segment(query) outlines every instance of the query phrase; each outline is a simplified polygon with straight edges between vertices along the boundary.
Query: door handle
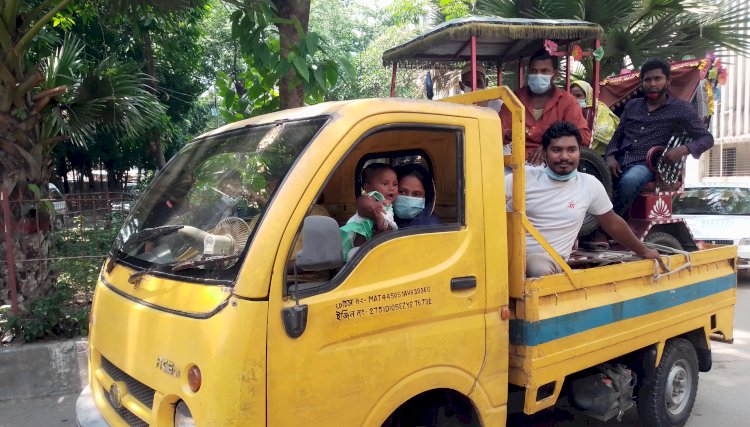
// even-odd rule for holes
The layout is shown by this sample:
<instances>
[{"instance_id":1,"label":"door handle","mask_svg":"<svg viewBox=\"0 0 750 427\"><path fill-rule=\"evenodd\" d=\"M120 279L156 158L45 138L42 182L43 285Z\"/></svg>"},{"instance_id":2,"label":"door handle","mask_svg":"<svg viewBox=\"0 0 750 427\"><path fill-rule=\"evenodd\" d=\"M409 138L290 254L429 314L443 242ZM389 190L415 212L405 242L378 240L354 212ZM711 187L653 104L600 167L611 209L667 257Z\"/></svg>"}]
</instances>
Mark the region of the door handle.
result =
<instances>
[{"instance_id":1,"label":"door handle","mask_svg":"<svg viewBox=\"0 0 750 427\"><path fill-rule=\"evenodd\" d=\"M476 277L472 276L466 277L459 277L451 279L451 291L463 290L476 288Z\"/></svg>"}]
</instances>

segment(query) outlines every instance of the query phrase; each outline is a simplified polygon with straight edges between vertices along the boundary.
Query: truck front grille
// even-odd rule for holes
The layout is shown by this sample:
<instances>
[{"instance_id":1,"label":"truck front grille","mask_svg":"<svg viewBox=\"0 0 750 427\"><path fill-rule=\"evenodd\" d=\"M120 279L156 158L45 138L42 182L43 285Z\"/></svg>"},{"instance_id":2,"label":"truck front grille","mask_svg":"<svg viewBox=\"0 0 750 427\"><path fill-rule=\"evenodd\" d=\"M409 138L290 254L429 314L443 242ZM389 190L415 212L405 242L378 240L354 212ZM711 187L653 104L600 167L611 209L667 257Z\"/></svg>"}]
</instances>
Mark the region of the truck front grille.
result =
<instances>
[{"instance_id":1,"label":"truck front grille","mask_svg":"<svg viewBox=\"0 0 750 427\"><path fill-rule=\"evenodd\" d=\"M112 403L108 391L104 389L101 389L106 397L107 401L110 405L117 413L129 426L134 427L148 427L148 424L141 419L126 408L124 407L116 408Z\"/></svg>"},{"instance_id":2,"label":"truck front grille","mask_svg":"<svg viewBox=\"0 0 750 427\"><path fill-rule=\"evenodd\" d=\"M733 240L713 239L703 239L702 241L709 244L710 244L732 245L734 243Z\"/></svg>"},{"instance_id":3,"label":"truck front grille","mask_svg":"<svg viewBox=\"0 0 750 427\"><path fill-rule=\"evenodd\" d=\"M102 356L101 361L102 369L115 381L120 381L124 382L128 389L128 393L134 397L148 408L152 409L155 391L124 372Z\"/></svg>"}]
</instances>

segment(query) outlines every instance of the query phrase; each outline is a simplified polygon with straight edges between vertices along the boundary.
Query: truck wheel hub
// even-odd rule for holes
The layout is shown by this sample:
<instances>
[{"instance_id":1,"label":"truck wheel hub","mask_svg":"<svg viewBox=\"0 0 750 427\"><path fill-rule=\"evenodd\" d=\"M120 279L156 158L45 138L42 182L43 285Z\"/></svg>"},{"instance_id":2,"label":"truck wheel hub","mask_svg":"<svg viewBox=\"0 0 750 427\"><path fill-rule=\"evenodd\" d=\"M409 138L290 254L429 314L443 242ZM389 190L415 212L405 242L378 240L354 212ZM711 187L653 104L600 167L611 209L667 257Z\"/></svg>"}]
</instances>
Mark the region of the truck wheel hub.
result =
<instances>
[{"instance_id":1,"label":"truck wheel hub","mask_svg":"<svg viewBox=\"0 0 750 427\"><path fill-rule=\"evenodd\" d=\"M667 379L665 391L665 399L667 408L670 413L675 415L681 413L685 407L688 401L688 396L691 385L691 379L684 360L678 360L671 368Z\"/></svg>"}]
</instances>

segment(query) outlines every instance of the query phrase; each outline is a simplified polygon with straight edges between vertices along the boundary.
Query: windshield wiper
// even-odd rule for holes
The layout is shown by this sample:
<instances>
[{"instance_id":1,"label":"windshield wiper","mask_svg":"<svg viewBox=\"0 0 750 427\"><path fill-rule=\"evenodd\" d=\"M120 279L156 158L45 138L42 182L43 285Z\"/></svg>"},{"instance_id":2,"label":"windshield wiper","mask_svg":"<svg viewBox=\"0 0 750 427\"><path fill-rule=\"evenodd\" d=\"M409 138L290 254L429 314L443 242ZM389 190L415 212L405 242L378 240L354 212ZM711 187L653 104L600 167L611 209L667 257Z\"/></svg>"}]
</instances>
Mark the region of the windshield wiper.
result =
<instances>
[{"instance_id":1,"label":"windshield wiper","mask_svg":"<svg viewBox=\"0 0 750 427\"><path fill-rule=\"evenodd\" d=\"M242 254L235 254L231 255L226 255L212 256L200 258L193 260L179 263L172 268L172 271L175 272L183 270L197 267L221 262L231 260L235 260L240 258Z\"/></svg>"},{"instance_id":2,"label":"windshield wiper","mask_svg":"<svg viewBox=\"0 0 750 427\"><path fill-rule=\"evenodd\" d=\"M165 225L163 226L153 227L144 229L131 236L123 245L121 251L126 252L134 246L142 242L166 235L170 234L184 227L184 225Z\"/></svg>"},{"instance_id":3,"label":"windshield wiper","mask_svg":"<svg viewBox=\"0 0 750 427\"><path fill-rule=\"evenodd\" d=\"M135 289L139 286L140 282L144 276L152 273L162 271L167 268L179 264L176 262L170 262L172 263L161 264L134 273L130 275L128 279L128 283L133 284Z\"/></svg>"}]
</instances>

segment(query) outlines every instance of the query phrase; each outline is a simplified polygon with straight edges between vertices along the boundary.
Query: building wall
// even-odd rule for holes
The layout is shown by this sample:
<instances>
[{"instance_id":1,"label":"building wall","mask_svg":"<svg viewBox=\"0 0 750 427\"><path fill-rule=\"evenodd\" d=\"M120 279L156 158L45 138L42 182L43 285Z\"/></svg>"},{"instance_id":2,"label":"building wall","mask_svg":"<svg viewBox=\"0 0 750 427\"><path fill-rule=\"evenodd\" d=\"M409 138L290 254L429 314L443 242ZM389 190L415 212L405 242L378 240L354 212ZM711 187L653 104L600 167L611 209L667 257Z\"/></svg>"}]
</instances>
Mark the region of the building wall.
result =
<instances>
[{"instance_id":1,"label":"building wall","mask_svg":"<svg viewBox=\"0 0 750 427\"><path fill-rule=\"evenodd\" d=\"M707 182L733 182L750 180L750 76L750 59L730 52L725 52L722 61L728 69L728 76L726 84L722 87L711 124L711 130L715 140L715 146L708 152L703 154L700 160L689 158L686 169L686 183ZM738 1L737 0L726 0L730 6Z\"/></svg>"}]
</instances>

